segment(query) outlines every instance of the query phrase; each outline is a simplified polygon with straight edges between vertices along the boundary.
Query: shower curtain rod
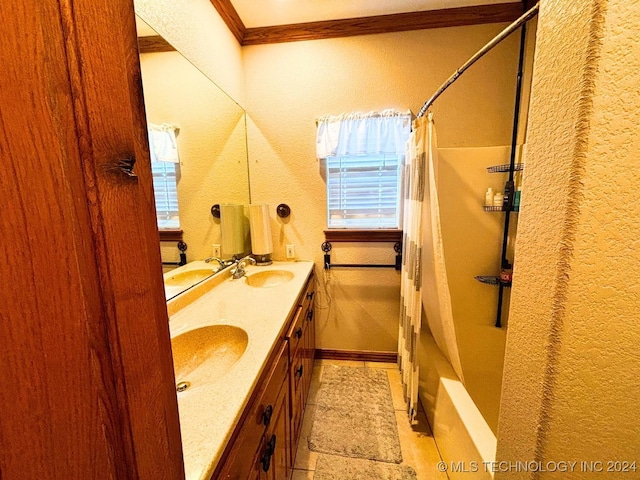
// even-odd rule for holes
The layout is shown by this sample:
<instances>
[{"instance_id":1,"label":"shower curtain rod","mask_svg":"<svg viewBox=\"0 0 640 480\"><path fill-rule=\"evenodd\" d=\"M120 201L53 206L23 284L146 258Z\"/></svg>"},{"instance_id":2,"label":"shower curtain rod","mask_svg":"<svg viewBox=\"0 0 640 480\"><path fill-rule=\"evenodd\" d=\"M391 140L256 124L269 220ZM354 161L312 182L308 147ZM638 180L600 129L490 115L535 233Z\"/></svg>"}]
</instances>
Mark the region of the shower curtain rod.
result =
<instances>
[{"instance_id":1,"label":"shower curtain rod","mask_svg":"<svg viewBox=\"0 0 640 480\"><path fill-rule=\"evenodd\" d=\"M464 64L453 73L429 99L424 103L417 116L418 118L423 116L436 99L468 69L472 65L489 51L530 19L537 15L539 8L539 1L529 10L507 27L488 43L483 47Z\"/></svg>"}]
</instances>

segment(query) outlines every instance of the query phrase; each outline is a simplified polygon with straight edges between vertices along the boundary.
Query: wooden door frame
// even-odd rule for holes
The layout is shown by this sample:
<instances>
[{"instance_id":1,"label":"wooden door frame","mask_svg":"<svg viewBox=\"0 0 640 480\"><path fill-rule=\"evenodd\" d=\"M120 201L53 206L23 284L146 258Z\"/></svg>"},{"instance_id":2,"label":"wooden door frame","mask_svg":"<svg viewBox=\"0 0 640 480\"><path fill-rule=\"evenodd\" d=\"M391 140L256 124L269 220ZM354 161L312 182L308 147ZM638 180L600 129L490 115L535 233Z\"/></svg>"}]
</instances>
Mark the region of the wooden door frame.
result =
<instances>
[{"instance_id":1,"label":"wooden door frame","mask_svg":"<svg viewBox=\"0 0 640 480\"><path fill-rule=\"evenodd\" d=\"M0 53L7 71L2 82L0 152L4 172L0 176L4 209L0 221L3 243L0 249L2 296L0 334L6 343L0 362L6 384L14 385L0 394L1 422L0 477L5 478L74 478L183 479L184 471L166 305L164 295L133 6L130 0L99 2L84 0L11 0Z\"/></svg>"}]
</instances>

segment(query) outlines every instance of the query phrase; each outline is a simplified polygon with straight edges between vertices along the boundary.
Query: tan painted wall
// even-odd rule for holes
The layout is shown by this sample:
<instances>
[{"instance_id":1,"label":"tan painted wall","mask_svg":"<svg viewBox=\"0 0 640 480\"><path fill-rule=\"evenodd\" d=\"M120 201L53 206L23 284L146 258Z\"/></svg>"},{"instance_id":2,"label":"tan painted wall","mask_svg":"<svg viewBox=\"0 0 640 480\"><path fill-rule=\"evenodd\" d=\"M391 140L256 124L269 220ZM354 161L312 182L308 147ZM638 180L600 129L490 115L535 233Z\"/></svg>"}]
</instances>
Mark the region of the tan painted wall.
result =
<instances>
[{"instance_id":1,"label":"tan painted wall","mask_svg":"<svg viewBox=\"0 0 640 480\"><path fill-rule=\"evenodd\" d=\"M640 325L636 320L640 307L639 256L640 208L637 192L639 184L635 166L640 145L640 45L635 34L640 18L640 2L619 0L549 0L541 4L526 161L525 194L516 251L511 322L508 337L498 441L498 460L638 461L640 403L640 354ZM566 474L539 474L500 474L497 478L569 478ZM637 473L604 472L601 476L608 479L636 477ZM577 466L570 479L594 478Z\"/></svg>"},{"instance_id":2,"label":"tan painted wall","mask_svg":"<svg viewBox=\"0 0 640 480\"><path fill-rule=\"evenodd\" d=\"M326 227L325 186L321 166L315 158L315 119L324 114L392 108L419 110L425 100L448 76L500 30L503 25L487 25L248 47L244 49L246 95L249 118L249 148L252 201L275 205L287 202L294 212L289 223L273 220L275 257L284 258L284 244L295 244L299 258L314 259L322 280L322 244ZM455 147L501 145L509 144L513 111L514 82L517 63L517 38L510 38L467 73L439 100L434 109L441 146ZM327 294L321 294L318 324L318 344L322 348L396 351L399 304L399 276L394 270L334 270L327 284L331 303ZM393 260L392 245L363 247L334 245L332 258L338 262L376 262ZM484 193L484 183L477 188Z\"/></svg>"},{"instance_id":3,"label":"tan painted wall","mask_svg":"<svg viewBox=\"0 0 640 480\"><path fill-rule=\"evenodd\" d=\"M240 104L244 104L244 79L242 63L242 51L240 45L231 33L209 0L134 0L136 13L176 48L183 53L208 77Z\"/></svg>"},{"instance_id":4,"label":"tan painted wall","mask_svg":"<svg viewBox=\"0 0 640 480\"><path fill-rule=\"evenodd\" d=\"M214 203L248 203L249 192L244 111L177 51L141 55L141 64L146 113L149 122L157 124L170 123L181 127L177 138L180 157L180 176L178 180L178 196L181 228L184 232L184 241L188 244L187 257L189 261L205 258L213 254L211 244L221 243L219 220L213 218L209 210ZM177 261L179 252L174 242L162 242L163 261Z\"/></svg>"}]
</instances>

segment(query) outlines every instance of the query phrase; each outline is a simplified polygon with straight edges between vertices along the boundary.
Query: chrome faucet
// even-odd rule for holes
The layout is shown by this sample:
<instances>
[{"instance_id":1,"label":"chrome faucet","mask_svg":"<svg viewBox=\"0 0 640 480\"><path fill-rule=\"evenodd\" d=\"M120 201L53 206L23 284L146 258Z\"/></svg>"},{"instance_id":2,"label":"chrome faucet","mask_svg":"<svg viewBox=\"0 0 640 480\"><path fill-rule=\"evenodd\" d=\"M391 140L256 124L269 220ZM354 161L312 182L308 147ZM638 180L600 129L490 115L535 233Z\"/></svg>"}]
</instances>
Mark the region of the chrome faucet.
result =
<instances>
[{"instance_id":1,"label":"chrome faucet","mask_svg":"<svg viewBox=\"0 0 640 480\"><path fill-rule=\"evenodd\" d=\"M224 268L231 265L234 262L228 262L214 256L204 259L205 263L209 263L213 261L217 262L219 264L219 268L215 271L219 271Z\"/></svg>"},{"instance_id":2,"label":"chrome faucet","mask_svg":"<svg viewBox=\"0 0 640 480\"><path fill-rule=\"evenodd\" d=\"M244 276L246 273L244 269L248 262L253 265L257 264L256 263L255 259L250 256L245 256L245 257L236 261L235 267L231 269L231 274L234 279L238 279Z\"/></svg>"}]
</instances>

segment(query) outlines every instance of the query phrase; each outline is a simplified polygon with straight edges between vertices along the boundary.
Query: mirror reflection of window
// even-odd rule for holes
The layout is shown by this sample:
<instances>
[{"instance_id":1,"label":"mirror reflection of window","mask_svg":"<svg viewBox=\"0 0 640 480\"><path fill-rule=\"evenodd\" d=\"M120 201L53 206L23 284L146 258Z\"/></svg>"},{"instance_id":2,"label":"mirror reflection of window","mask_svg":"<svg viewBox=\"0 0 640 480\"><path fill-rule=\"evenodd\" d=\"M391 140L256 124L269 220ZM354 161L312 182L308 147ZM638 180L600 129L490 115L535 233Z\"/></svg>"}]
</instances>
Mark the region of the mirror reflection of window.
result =
<instances>
[{"instance_id":1,"label":"mirror reflection of window","mask_svg":"<svg viewBox=\"0 0 640 480\"><path fill-rule=\"evenodd\" d=\"M180 127L177 142L180 163L152 164L162 260L167 269L183 261L178 245L179 240L188 246L188 262L213 256L212 245L221 243L220 220L211 215L211 205L230 203L246 205L250 204L245 112L238 104L189 61L189 52L178 52L160 35L159 31L137 16L142 83L148 129L152 133L152 125Z\"/></svg>"},{"instance_id":2,"label":"mirror reflection of window","mask_svg":"<svg viewBox=\"0 0 640 480\"><path fill-rule=\"evenodd\" d=\"M180 169L177 135L179 131L178 127L171 125L157 125L149 123L148 127L150 152L157 220L159 230L176 230L180 228L178 196L177 187Z\"/></svg>"},{"instance_id":3,"label":"mirror reflection of window","mask_svg":"<svg viewBox=\"0 0 640 480\"><path fill-rule=\"evenodd\" d=\"M175 230L180 228L178 199L177 192L177 181L180 167L178 163L155 161L151 163L158 227L161 230Z\"/></svg>"}]
</instances>

